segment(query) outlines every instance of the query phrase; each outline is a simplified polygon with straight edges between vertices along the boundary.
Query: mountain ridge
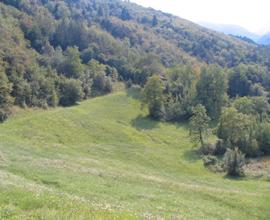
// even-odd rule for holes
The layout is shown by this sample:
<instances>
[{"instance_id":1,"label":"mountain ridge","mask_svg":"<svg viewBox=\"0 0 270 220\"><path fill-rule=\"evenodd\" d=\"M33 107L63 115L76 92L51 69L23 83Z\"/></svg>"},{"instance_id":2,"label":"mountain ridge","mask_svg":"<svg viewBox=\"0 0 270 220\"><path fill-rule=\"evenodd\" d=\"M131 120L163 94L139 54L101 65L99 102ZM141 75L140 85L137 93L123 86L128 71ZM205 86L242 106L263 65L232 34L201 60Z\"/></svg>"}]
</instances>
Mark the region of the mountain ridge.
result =
<instances>
[{"instance_id":1,"label":"mountain ridge","mask_svg":"<svg viewBox=\"0 0 270 220\"><path fill-rule=\"evenodd\" d=\"M246 37L254 41L255 43L263 45L268 45L270 42L270 33L262 34L257 34L246 29L240 26L231 24L222 24L206 22L198 22L200 25L213 30L229 35L232 35L238 37Z\"/></svg>"}]
</instances>

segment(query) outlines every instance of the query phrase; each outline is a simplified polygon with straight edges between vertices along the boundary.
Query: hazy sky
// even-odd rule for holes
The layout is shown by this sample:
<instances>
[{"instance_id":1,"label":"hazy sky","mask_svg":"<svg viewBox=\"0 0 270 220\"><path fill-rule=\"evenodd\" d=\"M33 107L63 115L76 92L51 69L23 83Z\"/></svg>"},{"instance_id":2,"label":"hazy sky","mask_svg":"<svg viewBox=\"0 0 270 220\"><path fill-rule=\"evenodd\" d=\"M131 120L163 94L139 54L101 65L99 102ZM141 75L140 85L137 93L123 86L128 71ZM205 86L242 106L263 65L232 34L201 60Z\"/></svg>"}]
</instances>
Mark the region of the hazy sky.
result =
<instances>
[{"instance_id":1,"label":"hazy sky","mask_svg":"<svg viewBox=\"0 0 270 220\"><path fill-rule=\"evenodd\" d=\"M222 24L232 24L239 25L253 32L259 33L261 34L270 31L270 0L131 0L131 1L144 6L150 7L174 14L186 19L196 22L201 22L199 21L208 22Z\"/></svg>"}]
</instances>

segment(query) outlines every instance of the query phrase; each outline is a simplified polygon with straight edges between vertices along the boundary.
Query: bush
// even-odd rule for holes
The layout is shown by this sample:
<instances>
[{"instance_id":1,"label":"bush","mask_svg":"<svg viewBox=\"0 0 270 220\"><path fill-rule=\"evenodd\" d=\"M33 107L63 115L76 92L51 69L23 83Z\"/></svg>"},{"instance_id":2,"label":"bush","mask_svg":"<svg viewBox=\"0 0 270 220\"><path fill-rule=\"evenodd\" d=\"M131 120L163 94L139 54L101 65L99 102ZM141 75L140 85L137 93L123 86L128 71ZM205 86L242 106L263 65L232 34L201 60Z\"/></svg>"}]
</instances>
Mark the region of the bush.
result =
<instances>
[{"instance_id":1,"label":"bush","mask_svg":"<svg viewBox=\"0 0 270 220\"><path fill-rule=\"evenodd\" d=\"M215 156L216 155L225 155L223 154L227 151L226 150L228 144L224 143L224 141L220 139L216 142Z\"/></svg>"},{"instance_id":2,"label":"bush","mask_svg":"<svg viewBox=\"0 0 270 220\"><path fill-rule=\"evenodd\" d=\"M260 132L258 132L258 137L259 147L262 152L266 154L270 155L270 123L265 123L260 126Z\"/></svg>"},{"instance_id":3,"label":"bush","mask_svg":"<svg viewBox=\"0 0 270 220\"><path fill-rule=\"evenodd\" d=\"M245 163L245 157L243 153L237 148L231 149L228 148L224 156L224 165L228 175L231 176L239 176L243 175L243 167Z\"/></svg>"},{"instance_id":4,"label":"bush","mask_svg":"<svg viewBox=\"0 0 270 220\"><path fill-rule=\"evenodd\" d=\"M261 153L260 153L258 141L255 139L253 139L248 142L251 142L247 145L248 147L247 151L246 149L247 153L247 156L256 157L256 156L260 156Z\"/></svg>"},{"instance_id":5,"label":"bush","mask_svg":"<svg viewBox=\"0 0 270 220\"><path fill-rule=\"evenodd\" d=\"M7 120L11 113L11 110L9 108L1 109L0 107L0 123L5 121L6 120Z\"/></svg>"},{"instance_id":6,"label":"bush","mask_svg":"<svg viewBox=\"0 0 270 220\"><path fill-rule=\"evenodd\" d=\"M215 156L211 155L206 155L208 156L204 156L203 159L204 166L214 165L217 164L218 160Z\"/></svg>"},{"instance_id":7,"label":"bush","mask_svg":"<svg viewBox=\"0 0 270 220\"><path fill-rule=\"evenodd\" d=\"M81 84L78 80L72 79L66 79L63 84L62 82L61 89L61 93L60 104L64 106L70 106L75 104L76 102L81 100L83 96L83 93Z\"/></svg>"},{"instance_id":8,"label":"bush","mask_svg":"<svg viewBox=\"0 0 270 220\"><path fill-rule=\"evenodd\" d=\"M224 164L222 160L219 160L216 156L210 155L206 155L208 156L203 156L202 161L203 159L204 166L208 168L210 170L214 172L223 172L224 170Z\"/></svg>"},{"instance_id":9,"label":"bush","mask_svg":"<svg viewBox=\"0 0 270 220\"><path fill-rule=\"evenodd\" d=\"M201 145L200 152L204 155L214 155L216 151L216 144L211 143L208 143L204 144L202 147Z\"/></svg>"}]
</instances>

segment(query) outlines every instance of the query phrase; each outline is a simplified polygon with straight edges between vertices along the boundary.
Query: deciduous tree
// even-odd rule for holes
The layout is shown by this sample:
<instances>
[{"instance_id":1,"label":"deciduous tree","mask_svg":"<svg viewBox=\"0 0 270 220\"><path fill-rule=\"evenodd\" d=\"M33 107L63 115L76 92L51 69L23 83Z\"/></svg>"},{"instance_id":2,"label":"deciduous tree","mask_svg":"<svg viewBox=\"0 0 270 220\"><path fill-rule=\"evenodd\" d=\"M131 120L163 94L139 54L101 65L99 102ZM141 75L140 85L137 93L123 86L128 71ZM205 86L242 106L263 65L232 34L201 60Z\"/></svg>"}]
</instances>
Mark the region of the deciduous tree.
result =
<instances>
[{"instance_id":1,"label":"deciduous tree","mask_svg":"<svg viewBox=\"0 0 270 220\"><path fill-rule=\"evenodd\" d=\"M193 109L193 115L190 120L190 134L191 138L195 143L199 142L201 145L201 147L203 147L205 143L205 136L207 135L208 131L210 118L208 116L206 112L206 110L204 106L200 104L197 104Z\"/></svg>"},{"instance_id":2,"label":"deciduous tree","mask_svg":"<svg viewBox=\"0 0 270 220\"><path fill-rule=\"evenodd\" d=\"M151 77L150 77L147 82L142 92L142 102L148 106L150 116L155 119L160 119L162 118L164 113L163 110L164 99L163 92L163 85L161 80L159 76L155 75Z\"/></svg>"}]
</instances>

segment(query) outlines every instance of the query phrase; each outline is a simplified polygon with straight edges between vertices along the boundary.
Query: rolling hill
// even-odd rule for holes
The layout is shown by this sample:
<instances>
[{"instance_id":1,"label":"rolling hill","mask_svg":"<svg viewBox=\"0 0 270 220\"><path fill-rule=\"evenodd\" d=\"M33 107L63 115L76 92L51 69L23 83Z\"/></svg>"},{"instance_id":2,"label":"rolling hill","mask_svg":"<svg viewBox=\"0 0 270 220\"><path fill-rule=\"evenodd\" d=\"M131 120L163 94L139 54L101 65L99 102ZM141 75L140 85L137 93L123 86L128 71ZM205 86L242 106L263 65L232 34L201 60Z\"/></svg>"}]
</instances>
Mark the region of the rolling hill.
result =
<instances>
[{"instance_id":1,"label":"rolling hill","mask_svg":"<svg viewBox=\"0 0 270 220\"><path fill-rule=\"evenodd\" d=\"M268 219L270 214L270 207L269 181L262 179L252 179L247 177L242 179L230 179L221 174L212 173L203 167L202 163L188 137L188 131L185 124L173 124L152 121L146 117L147 112L142 109L135 89L127 92L120 92L83 102L76 106L68 108L59 108L48 110L21 110L12 118L0 126L0 219L90 219L147 219L155 219L159 218L172 219Z\"/></svg>"}]
</instances>

